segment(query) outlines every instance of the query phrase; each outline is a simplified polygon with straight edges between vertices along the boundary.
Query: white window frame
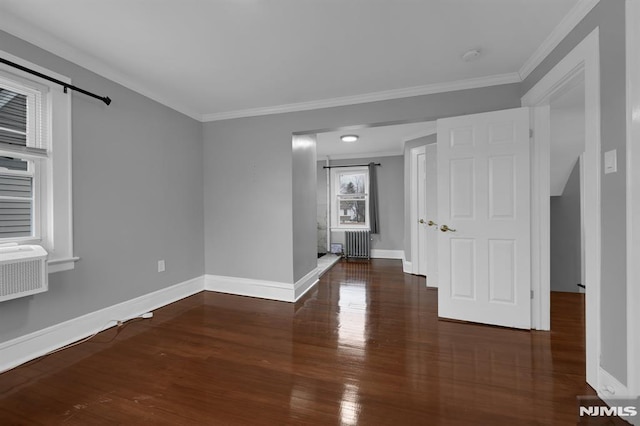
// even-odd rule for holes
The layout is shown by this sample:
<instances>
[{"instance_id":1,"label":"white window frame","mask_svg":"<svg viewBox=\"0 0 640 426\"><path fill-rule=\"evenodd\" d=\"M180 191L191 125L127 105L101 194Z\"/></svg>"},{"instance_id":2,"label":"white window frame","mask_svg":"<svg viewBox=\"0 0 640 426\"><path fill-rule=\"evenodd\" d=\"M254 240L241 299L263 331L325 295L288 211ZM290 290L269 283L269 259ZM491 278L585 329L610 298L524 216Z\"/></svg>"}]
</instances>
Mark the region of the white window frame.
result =
<instances>
[{"instance_id":1,"label":"white window frame","mask_svg":"<svg viewBox=\"0 0 640 426\"><path fill-rule=\"evenodd\" d=\"M8 79L17 90L37 93L41 98L39 111L29 111L27 126L31 128L36 139L27 141L27 147L40 148L39 152L30 152L28 148L16 147L15 151L11 149L2 149L0 152L5 155L32 161L36 166L34 172L33 236L13 239L4 239L0 242L17 242L21 244L37 244L43 246L48 253L48 269L49 273L73 269L78 258L73 255L72 178L71 102L71 97L60 85L0 63L0 77L5 85ZM71 85L69 78L0 50L3 58ZM41 151L46 149L46 155Z\"/></svg>"},{"instance_id":2,"label":"white window frame","mask_svg":"<svg viewBox=\"0 0 640 426\"><path fill-rule=\"evenodd\" d=\"M344 231L349 230L366 230L370 229L369 212L369 202L370 198L369 193L369 169L365 166L356 166L352 167L348 167L332 168L330 177L331 181L330 189L331 187L331 229ZM340 187L340 176L352 174L362 174L365 173L365 190L364 194L365 198L365 222L363 225L347 224L340 224L340 211L339 206L340 197L339 193Z\"/></svg>"}]
</instances>

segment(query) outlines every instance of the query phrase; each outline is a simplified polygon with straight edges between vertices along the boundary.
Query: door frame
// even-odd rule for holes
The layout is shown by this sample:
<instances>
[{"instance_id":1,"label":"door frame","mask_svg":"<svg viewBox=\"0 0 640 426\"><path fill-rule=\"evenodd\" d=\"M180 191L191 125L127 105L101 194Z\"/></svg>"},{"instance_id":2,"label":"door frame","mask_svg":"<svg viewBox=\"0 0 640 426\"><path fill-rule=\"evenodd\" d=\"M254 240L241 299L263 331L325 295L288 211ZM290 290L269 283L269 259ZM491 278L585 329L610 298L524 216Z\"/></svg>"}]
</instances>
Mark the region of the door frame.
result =
<instances>
[{"instance_id":1,"label":"door frame","mask_svg":"<svg viewBox=\"0 0 640 426\"><path fill-rule=\"evenodd\" d=\"M418 183L418 158L420 154L426 155L426 145L422 145L410 149L410 216L411 254L412 274L419 274L420 272L418 255L419 247L419 230L420 225L418 215L418 200L419 202Z\"/></svg>"},{"instance_id":2,"label":"door frame","mask_svg":"<svg viewBox=\"0 0 640 426\"><path fill-rule=\"evenodd\" d=\"M532 88L521 99L522 105L532 107L533 142L532 146L532 288L533 292L532 307L532 327L541 330L550 330L550 258L549 177L550 123L549 105L551 97L560 93L580 78L584 78L585 98L585 186L596 189L588 191L589 197L585 200L586 214L584 219L586 236L585 240L586 326L586 368L587 382L597 390L600 349L600 301L601 259L600 159L601 155L600 126L600 88L599 31L597 27L555 66Z\"/></svg>"},{"instance_id":3,"label":"door frame","mask_svg":"<svg viewBox=\"0 0 640 426\"><path fill-rule=\"evenodd\" d=\"M427 144L409 149L409 174L408 178L409 192L409 207L410 211L409 218L411 224L409 228L410 234L410 242L411 256L410 261L403 259L403 272L418 275L418 264L414 259L417 252L417 237L418 229L417 206L418 201L417 184L417 157L418 153L414 149L426 146ZM428 126L425 130L404 139L403 142L405 144L410 141L420 138L436 134L437 130L435 121L424 121Z\"/></svg>"},{"instance_id":4,"label":"door frame","mask_svg":"<svg viewBox=\"0 0 640 426\"><path fill-rule=\"evenodd\" d=\"M640 150L637 146L640 139L640 118L637 113L640 109L640 43L640 5L638 1L626 1L626 72L627 114L626 168L627 172L626 188L627 192L627 286L627 387L630 396L640 396L640 367L632 360L637 360L640 356L640 312L637 308L640 304L640 266L637 261L640 257L640 184L640 167L636 166L640 159Z\"/></svg>"}]
</instances>

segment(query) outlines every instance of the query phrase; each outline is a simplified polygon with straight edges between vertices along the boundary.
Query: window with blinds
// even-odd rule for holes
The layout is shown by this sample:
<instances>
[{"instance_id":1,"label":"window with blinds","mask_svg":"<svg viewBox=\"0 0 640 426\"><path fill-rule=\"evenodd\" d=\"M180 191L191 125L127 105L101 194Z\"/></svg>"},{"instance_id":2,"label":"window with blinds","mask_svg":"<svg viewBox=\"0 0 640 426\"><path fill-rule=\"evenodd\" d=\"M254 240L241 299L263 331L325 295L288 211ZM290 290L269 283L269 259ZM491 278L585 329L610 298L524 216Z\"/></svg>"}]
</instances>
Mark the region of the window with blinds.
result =
<instances>
[{"instance_id":1,"label":"window with blinds","mask_svg":"<svg viewBox=\"0 0 640 426\"><path fill-rule=\"evenodd\" d=\"M49 252L48 269L49 273L73 269L77 259L73 250L72 155L71 96L58 84L5 64L0 63L0 243L34 244L39 245ZM0 50L0 57L67 84L73 83L68 77Z\"/></svg>"},{"instance_id":2,"label":"window with blinds","mask_svg":"<svg viewBox=\"0 0 640 426\"><path fill-rule=\"evenodd\" d=\"M34 161L19 156L14 150L28 147L33 139L29 133L35 123L30 122L29 111L30 107L29 96L0 85L0 240L11 238L34 237Z\"/></svg>"}]
</instances>

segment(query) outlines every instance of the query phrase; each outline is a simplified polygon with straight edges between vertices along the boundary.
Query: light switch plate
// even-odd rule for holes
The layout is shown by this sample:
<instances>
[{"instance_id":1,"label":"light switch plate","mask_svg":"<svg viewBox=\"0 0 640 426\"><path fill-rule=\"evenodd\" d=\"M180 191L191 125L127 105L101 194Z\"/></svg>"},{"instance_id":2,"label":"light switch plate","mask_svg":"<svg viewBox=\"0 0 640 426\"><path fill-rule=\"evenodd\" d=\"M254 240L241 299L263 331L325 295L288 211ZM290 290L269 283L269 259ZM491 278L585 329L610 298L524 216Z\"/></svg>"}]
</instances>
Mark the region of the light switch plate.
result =
<instances>
[{"instance_id":1,"label":"light switch plate","mask_svg":"<svg viewBox=\"0 0 640 426\"><path fill-rule=\"evenodd\" d=\"M613 173L617 172L617 150L611 150L604 153L604 173L606 174Z\"/></svg>"}]
</instances>

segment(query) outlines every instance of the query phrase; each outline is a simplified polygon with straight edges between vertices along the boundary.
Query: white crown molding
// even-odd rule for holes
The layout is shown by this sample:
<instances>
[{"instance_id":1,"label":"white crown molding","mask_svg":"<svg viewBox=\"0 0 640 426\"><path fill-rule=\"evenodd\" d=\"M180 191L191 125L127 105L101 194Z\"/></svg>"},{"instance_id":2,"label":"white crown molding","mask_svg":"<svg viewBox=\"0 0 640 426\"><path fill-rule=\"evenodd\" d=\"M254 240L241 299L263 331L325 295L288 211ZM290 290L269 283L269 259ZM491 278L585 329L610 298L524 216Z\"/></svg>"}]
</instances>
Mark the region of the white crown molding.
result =
<instances>
[{"instance_id":1,"label":"white crown molding","mask_svg":"<svg viewBox=\"0 0 640 426\"><path fill-rule=\"evenodd\" d=\"M518 72L521 81L524 81L536 67L542 63L543 61L575 27L599 2L599 0L579 0L570 11L562 20L529 58L525 62Z\"/></svg>"},{"instance_id":2,"label":"white crown molding","mask_svg":"<svg viewBox=\"0 0 640 426\"><path fill-rule=\"evenodd\" d=\"M398 89L376 92L365 94L312 101L281 105L207 114L203 114L203 121L207 122L266 115L303 111L365 103L439 93L522 82L518 73L508 73L477 78Z\"/></svg>"},{"instance_id":3,"label":"white crown molding","mask_svg":"<svg viewBox=\"0 0 640 426\"><path fill-rule=\"evenodd\" d=\"M48 33L19 18L14 15L3 12L0 16L0 29L60 57L110 80L198 121L204 121L201 114L179 103L161 96L137 82L132 78L95 57L72 47Z\"/></svg>"},{"instance_id":4,"label":"white crown molding","mask_svg":"<svg viewBox=\"0 0 640 426\"><path fill-rule=\"evenodd\" d=\"M516 73L509 73L449 82L369 93L365 94L304 102L207 114L201 114L179 103L158 94L139 83L129 76L91 55L73 48L55 37L15 16L4 13L0 17L0 28L13 35L132 90L194 119L203 122L217 121L238 118L302 111L372 102L469 89L521 82L520 75Z\"/></svg>"},{"instance_id":5,"label":"white crown molding","mask_svg":"<svg viewBox=\"0 0 640 426\"><path fill-rule=\"evenodd\" d=\"M591 9L597 4L600 0L579 0L575 6L525 63L518 72L440 83L328 99L215 113L202 114L173 100L160 95L136 81L131 77L91 55L73 48L55 37L17 17L6 13L0 14L0 28L9 33L134 91L196 120L203 122L208 122L240 118L319 109L402 98L521 82L529 75Z\"/></svg>"}]
</instances>

